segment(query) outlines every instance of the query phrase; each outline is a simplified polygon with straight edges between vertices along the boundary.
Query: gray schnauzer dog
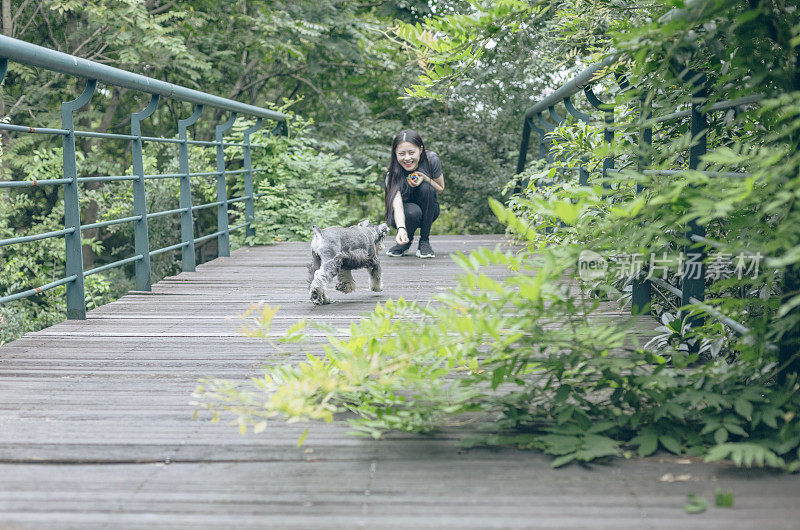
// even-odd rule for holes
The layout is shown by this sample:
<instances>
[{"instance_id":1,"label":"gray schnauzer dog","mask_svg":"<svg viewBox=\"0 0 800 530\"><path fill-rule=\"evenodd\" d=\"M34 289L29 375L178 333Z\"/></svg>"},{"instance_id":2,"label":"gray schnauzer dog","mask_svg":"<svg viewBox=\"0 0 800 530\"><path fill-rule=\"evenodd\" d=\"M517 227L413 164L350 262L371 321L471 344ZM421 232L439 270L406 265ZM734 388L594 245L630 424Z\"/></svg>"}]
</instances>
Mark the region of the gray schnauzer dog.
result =
<instances>
[{"instance_id":1,"label":"gray schnauzer dog","mask_svg":"<svg viewBox=\"0 0 800 530\"><path fill-rule=\"evenodd\" d=\"M371 225L367 219L357 225L346 227L333 227L321 229L314 225L314 235L311 242L312 263L308 265L310 286L310 300L317 305L330 303L325 287L334 277L338 277L337 290L347 294L355 290L355 284L351 271L355 269L366 268L370 276L371 291L382 291L381 269L378 257L382 239L389 231L387 224Z\"/></svg>"}]
</instances>

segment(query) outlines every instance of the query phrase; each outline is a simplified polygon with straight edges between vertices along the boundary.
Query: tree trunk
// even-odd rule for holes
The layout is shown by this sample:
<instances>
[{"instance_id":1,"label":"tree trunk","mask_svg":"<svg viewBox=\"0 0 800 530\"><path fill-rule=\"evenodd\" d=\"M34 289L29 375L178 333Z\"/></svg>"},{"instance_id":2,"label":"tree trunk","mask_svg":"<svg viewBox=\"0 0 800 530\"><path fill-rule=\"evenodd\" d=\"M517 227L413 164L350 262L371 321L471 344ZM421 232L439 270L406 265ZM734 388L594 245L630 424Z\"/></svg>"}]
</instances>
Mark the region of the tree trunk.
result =
<instances>
[{"instance_id":1,"label":"tree trunk","mask_svg":"<svg viewBox=\"0 0 800 530\"><path fill-rule=\"evenodd\" d=\"M0 0L2 3L2 34L6 36L13 36L11 8L11 0ZM0 135L0 140L7 150L10 139L10 135L4 130ZM4 99L0 98L0 118L5 116L6 105ZM2 173L5 173L7 168L7 162L4 158L0 163L2 163Z\"/></svg>"},{"instance_id":2,"label":"tree trunk","mask_svg":"<svg viewBox=\"0 0 800 530\"><path fill-rule=\"evenodd\" d=\"M5 36L13 37L12 17L11 10L11 0L2 0L2 31Z\"/></svg>"},{"instance_id":3,"label":"tree trunk","mask_svg":"<svg viewBox=\"0 0 800 530\"><path fill-rule=\"evenodd\" d=\"M112 122L117 107L122 95L128 90L124 88L113 87L111 99L98 127L94 129L97 132L107 132ZM94 223L98 220L99 206L97 202L93 200L89 200L86 204L83 210L83 224L90 224ZM91 269L96 262L98 257L89 245L83 245L82 250L84 270ZM98 228L84 230L83 235L88 238L99 238L99 230ZM99 144L100 139L94 140L85 141L85 152L87 153L92 150L94 144ZM92 182L84 184L87 190L92 190L97 189L105 183L100 182ZM84 128L91 129L91 123L87 116Z\"/></svg>"}]
</instances>

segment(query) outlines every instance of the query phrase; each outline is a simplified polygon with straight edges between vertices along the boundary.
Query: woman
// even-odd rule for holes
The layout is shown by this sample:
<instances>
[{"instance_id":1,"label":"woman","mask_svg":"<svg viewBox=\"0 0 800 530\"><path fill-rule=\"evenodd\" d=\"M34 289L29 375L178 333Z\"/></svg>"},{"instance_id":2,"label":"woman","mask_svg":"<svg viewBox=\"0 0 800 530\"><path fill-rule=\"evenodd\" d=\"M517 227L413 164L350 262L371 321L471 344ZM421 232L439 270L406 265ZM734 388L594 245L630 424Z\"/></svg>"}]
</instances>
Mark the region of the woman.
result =
<instances>
[{"instance_id":1,"label":"woman","mask_svg":"<svg viewBox=\"0 0 800 530\"><path fill-rule=\"evenodd\" d=\"M396 244L387 251L387 255L394 257L402 256L411 247L416 229L420 229L418 249L415 256L422 258L434 258L435 254L429 242L430 227L439 214L438 194L444 190L444 181L441 162L435 152L426 150L419 134L412 130L402 130L396 136L392 144L392 155L386 178L385 213L386 223L397 229Z\"/></svg>"}]
</instances>

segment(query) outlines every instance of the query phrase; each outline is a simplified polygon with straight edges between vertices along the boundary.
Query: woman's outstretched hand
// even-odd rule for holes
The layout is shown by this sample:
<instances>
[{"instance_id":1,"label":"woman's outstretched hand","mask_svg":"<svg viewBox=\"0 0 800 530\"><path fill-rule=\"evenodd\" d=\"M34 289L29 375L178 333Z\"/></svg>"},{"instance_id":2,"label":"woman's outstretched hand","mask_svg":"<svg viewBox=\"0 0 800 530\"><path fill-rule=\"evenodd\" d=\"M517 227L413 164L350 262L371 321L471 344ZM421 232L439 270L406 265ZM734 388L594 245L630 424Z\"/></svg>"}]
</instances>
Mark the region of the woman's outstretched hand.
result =
<instances>
[{"instance_id":1,"label":"woman's outstretched hand","mask_svg":"<svg viewBox=\"0 0 800 530\"><path fill-rule=\"evenodd\" d=\"M398 229L397 234L395 238L395 240L397 244L402 245L408 243L409 240L407 232L405 228L402 227Z\"/></svg>"}]
</instances>

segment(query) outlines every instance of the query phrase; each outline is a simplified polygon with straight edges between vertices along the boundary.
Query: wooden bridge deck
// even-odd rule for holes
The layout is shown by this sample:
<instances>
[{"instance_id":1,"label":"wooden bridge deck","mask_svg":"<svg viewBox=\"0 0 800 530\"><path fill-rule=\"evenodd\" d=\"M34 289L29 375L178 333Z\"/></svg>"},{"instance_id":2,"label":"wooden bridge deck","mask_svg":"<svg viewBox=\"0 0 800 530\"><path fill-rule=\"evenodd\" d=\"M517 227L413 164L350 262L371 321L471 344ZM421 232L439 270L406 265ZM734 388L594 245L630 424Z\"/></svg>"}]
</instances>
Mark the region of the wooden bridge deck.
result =
<instances>
[{"instance_id":1,"label":"wooden bridge deck","mask_svg":"<svg viewBox=\"0 0 800 530\"><path fill-rule=\"evenodd\" d=\"M548 456L509 448L462 450L458 443L463 431L445 431L432 436L393 435L382 442L348 437L345 424L314 425L303 448L295 445L304 426L274 423L261 435L240 436L234 427L194 420L190 394L201 376L245 378L271 357L265 342L237 336L230 317L259 301L281 305L275 325L285 327L300 317L323 319L341 327L389 297L425 301L452 285L457 269L446 253L499 243L497 236L434 237L437 259L384 258L385 292L378 294L366 290L366 273L355 273L360 288L351 295L334 294L340 302L319 308L308 303L306 281L307 244L292 244L244 249L154 285L152 294L134 293L91 312L85 322L66 322L27 336L0 348L0 528L137 528L141 527L282 528L413 528L436 527L481 528L565 527L578 528L800 528L800 481L797 476L711 465L665 455L646 459L616 460L610 464L552 470ZM686 515L683 510L687 492L707 497L712 505L703 515ZM736 508L713 508L713 492L718 486L735 493ZM643 320L639 329L645 335L655 324ZM667 473L684 480L671 482L659 480Z\"/></svg>"}]
</instances>

